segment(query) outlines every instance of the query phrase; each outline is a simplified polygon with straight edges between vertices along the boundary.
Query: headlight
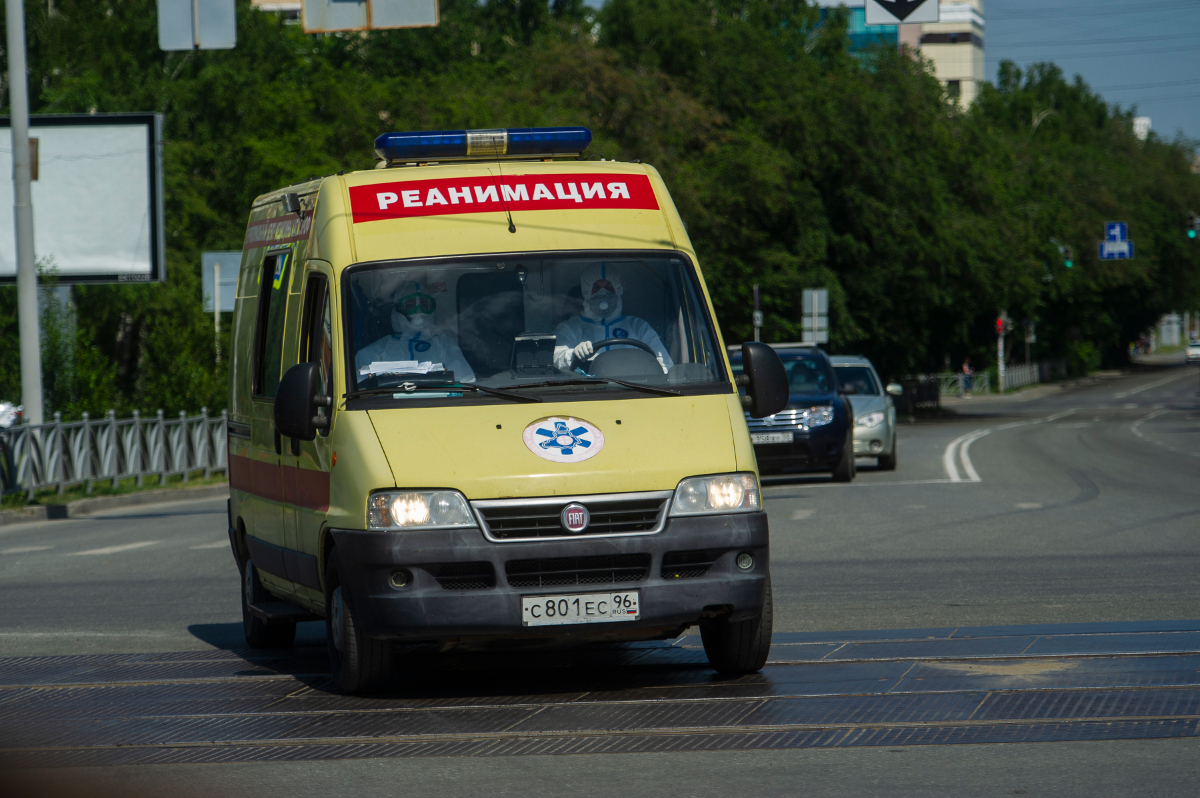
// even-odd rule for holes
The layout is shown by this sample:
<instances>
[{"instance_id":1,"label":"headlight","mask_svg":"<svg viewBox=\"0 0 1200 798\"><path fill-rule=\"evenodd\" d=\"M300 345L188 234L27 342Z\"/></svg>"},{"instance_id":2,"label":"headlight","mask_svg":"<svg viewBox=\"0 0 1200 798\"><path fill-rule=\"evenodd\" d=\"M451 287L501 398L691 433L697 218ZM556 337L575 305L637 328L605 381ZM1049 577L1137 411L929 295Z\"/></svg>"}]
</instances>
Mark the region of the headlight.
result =
<instances>
[{"instance_id":1,"label":"headlight","mask_svg":"<svg viewBox=\"0 0 1200 798\"><path fill-rule=\"evenodd\" d=\"M758 511L761 507L758 484L754 474L738 473L683 479L677 487L670 514L674 516Z\"/></svg>"},{"instance_id":2,"label":"headlight","mask_svg":"<svg viewBox=\"0 0 1200 798\"><path fill-rule=\"evenodd\" d=\"M406 492L393 491L372 494L368 501L368 525L370 529L393 529L473 527L476 523L464 496L456 491Z\"/></svg>"},{"instance_id":3,"label":"headlight","mask_svg":"<svg viewBox=\"0 0 1200 798\"><path fill-rule=\"evenodd\" d=\"M834 411L832 407L828 405L814 406L808 408L798 409L796 417L796 424L803 429L808 429L819 426L826 425L832 422L834 418Z\"/></svg>"},{"instance_id":4,"label":"headlight","mask_svg":"<svg viewBox=\"0 0 1200 798\"><path fill-rule=\"evenodd\" d=\"M870 428L883 423L885 417L883 412L874 412L863 415L855 420L855 425L859 427Z\"/></svg>"}]
</instances>

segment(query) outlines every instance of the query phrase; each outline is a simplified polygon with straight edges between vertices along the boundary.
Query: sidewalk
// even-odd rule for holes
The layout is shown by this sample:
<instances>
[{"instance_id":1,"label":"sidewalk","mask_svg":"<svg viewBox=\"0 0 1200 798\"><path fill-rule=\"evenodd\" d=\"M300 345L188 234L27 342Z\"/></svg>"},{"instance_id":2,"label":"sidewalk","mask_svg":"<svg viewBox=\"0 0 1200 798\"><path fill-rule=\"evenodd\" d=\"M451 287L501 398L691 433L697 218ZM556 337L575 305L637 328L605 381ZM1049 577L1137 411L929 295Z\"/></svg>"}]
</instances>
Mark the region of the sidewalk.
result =
<instances>
[{"instance_id":1,"label":"sidewalk","mask_svg":"<svg viewBox=\"0 0 1200 798\"><path fill-rule=\"evenodd\" d=\"M187 488L176 488L154 489L112 496L102 496L80 499L64 504L53 504L29 506L22 509L0 511L0 527L15 524L71 518L109 509L207 498L228 497L229 493L228 483Z\"/></svg>"},{"instance_id":2,"label":"sidewalk","mask_svg":"<svg viewBox=\"0 0 1200 798\"><path fill-rule=\"evenodd\" d=\"M1186 347L1184 347L1172 352L1159 354L1148 354L1131 357L1131 362L1136 365L1157 367L1182 365L1186 363Z\"/></svg>"},{"instance_id":3,"label":"sidewalk","mask_svg":"<svg viewBox=\"0 0 1200 798\"><path fill-rule=\"evenodd\" d=\"M976 394L971 398L942 396L940 401L943 408L951 410L970 407L983 403L992 403L1009 404L1020 403L1055 395L1065 391L1097 385L1122 376L1127 376L1128 372L1113 369L1095 372L1085 377L1040 384L1031 385L1019 390L1005 393Z\"/></svg>"}]
</instances>

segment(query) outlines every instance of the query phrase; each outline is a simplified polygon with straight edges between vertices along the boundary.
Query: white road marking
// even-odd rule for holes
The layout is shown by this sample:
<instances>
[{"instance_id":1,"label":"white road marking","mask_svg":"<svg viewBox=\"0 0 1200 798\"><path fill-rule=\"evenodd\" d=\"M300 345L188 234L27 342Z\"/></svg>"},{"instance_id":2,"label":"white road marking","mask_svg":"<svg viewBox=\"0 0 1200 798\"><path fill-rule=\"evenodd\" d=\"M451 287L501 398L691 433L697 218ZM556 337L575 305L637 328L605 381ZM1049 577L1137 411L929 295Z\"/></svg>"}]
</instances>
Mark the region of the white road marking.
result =
<instances>
[{"instance_id":1,"label":"white road marking","mask_svg":"<svg viewBox=\"0 0 1200 798\"><path fill-rule=\"evenodd\" d=\"M1159 387L1186 376L1194 374L1193 370L1185 369L1180 372L1155 382L1147 384L1131 390L1115 394L1115 398L1125 398L1149 389Z\"/></svg>"},{"instance_id":2,"label":"white road marking","mask_svg":"<svg viewBox=\"0 0 1200 798\"><path fill-rule=\"evenodd\" d=\"M915 504L913 505L909 505L905 506L905 509L926 509L927 505L921 504Z\"/></svg>"},{"instance_id":3,"label":"white road marking","mask_svg":"<svg viewBox=\"0 0 1200 798\"><path fill-rule=\"evenodd\" d=\"M100 638L151 638L181 640L192 636L173 632L148 632L144 631L112 632L78 631L64 630L62 631L28 632L22 631L0 631L0 639L11 638Z\"/></svg>"},{"instance_id":4,"label":"white road marking","mask_svg":"<svg viewBox=\"0 0 1200 798\"><path fill-rule=\"evenodd\" d=\"M230 545L228 540L219 540L214 542L188 547L193 550L214 549L225 547Z\"/></svg>"},{"instance_id":5,"label":"white road marking","mask_svg":"<svg viewBox=\"0 0 1200 798\"><path fill-rule=\"evenodd\" d=\"M991 429L979 429L961 436L951 441L947 446L942 459L944 469L950 482L980 482L981 480L972 463L969 456L969 445L979 438L990 433ZM961 464L966 475L965 481L960 474L956 460Z\"/></svg>"},{"instance_id":6,"label":"white road marking","mask_svg":"<svg viewBox=\"0 0 1200 798\"><path fill-rule=\"evenodd\" d=\"M144 541L136 543L125 544L83 551L75 552L67 556L101 555L117 553L132 550L149 546L155 545L160 541Z\"/></svg>"},{"instance_id":7,"label":"white road marking","mask_svg":"<svg viewBox=\"0 0 1200 798\"><path fill-rule=\"evenodd\" d=\"M803 520L812 516L815 511L814 509L800 509L792 512L791 520Z\"/></svg>"},{"instance_id":8,"label":"white road marking","mask_svg":"<svg viewBox=\"0 0 1200 798\"><path fill-rule=\"evenodd\" d=\"M1158 410L1150 413L1132 424L1131 429L1135 435L1144 440L1154 443L1161 443L1157 441L1152 441L1143 434L1139 428L1141 424L1167 412L1166 410Z\"/></svg>"},{"instance_id":9,"label":"white road marking","mask_svg":"<svg viewBox=\"0 0 1200 798\"><path fill-rule=\"evenodd\" d=\"M964 471L970 482L982 482L981 478L975 469L969 455L969 449L972 443L984 436L989 434L990 430L985 430L963 441L959 452Z\"/></svg>"},{"instance_id":10,"label":"white road marking","mask_svg":"<svg viewBox=\"0 0 1200 798\"><path fill-rule=\"evenodd\" d=\"M893 481L865 481L857 480L847 483L829 482L821 482L790 484L771 484L763 486L764 492L771 489L789 489L846 488L873 487L902 486L933 484L955 484L953 480L947 479L933 479L929 480ZM960 480L957 484L972 484L972 483Z\"/></svg>"},{"instance_id":11,"label":"white road marking","mask_svg":"<svg viewBox=\"0 0 1200 798\"><path fill-rule=\"evenodd\" d=\"M14 547L2 550L0 550L0 555L4 555L34 552L47 550L53 548L53 546L46 545L44 546L30 546Z\"/></svg>"},{"instance_id":12,"label":"white road marking","mask_svg":"<svg viewBox=\"0 0 1200 798\"><path fill-rule=\"evenodd\" d=\"M1018 509L1038 509L1042 507L1042 503L1030 502L1022 502L1015 505Z\"/></svg>"}]
</instances>

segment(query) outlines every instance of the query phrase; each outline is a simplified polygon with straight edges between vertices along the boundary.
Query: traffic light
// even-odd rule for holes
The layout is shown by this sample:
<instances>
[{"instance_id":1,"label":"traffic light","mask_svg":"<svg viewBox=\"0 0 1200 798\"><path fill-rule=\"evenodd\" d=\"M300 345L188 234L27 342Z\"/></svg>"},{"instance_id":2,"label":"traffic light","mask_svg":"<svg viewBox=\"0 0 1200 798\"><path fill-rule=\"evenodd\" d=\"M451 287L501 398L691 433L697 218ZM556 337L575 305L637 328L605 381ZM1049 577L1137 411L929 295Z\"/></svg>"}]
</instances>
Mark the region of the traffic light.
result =
<instances>
[{"instance_id":1,"label":"traffic light","mask_svg":"<svg viewBox=\"0 0 1200 798\"><path fill-rule=\"evenodd\" d=\"M1195 240L1200 232L1200 217L1194 214L1188 215L1186 231L1188 238Z\"/></svg>"},{"instance_id":2,"label":"traffic light","mask_svg":"<svg viewBox=\"0 0 1200 798\"><path fill-rule=\"evenodd\" d=\"M997 335L1003 335L1005 331L1005 320L1002 316L996 318L995 323L995 328Z\"/></svg>"},{"instance_id":3,"label":"traffic light","mask_svg":"<svg viewBox=\"0 0 1200 798\"><path fill-rule=\"evenodd\" d=\"M1064 266L1068 269L1073 268L1073 251L1070 245L1066 245L1063 249Z\"/></svg>"}]
</instances>

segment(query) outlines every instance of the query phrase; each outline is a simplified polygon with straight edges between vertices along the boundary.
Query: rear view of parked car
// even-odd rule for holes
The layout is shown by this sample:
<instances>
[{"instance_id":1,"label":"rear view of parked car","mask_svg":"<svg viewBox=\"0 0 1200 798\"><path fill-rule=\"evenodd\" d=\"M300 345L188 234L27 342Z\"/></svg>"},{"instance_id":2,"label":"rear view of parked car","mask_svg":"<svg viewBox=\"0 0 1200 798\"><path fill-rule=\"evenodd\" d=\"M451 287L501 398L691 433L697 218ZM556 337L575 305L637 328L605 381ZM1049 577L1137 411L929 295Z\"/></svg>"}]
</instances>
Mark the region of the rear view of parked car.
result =
<instances>
[{"instance_id":1,"label":"rear view of parked car","mask_svg":"<svg viewBox=\"0 0 1200 798\"><path fill-rule=\"evenodd\" d=\"M854 455L877 458L878 469L895 470L897 461L895 425L896 411L890 394L899 396L903 388L894 382L884 389L876 371L868 359L861 356L832 356L831 360L842 395L846 396L853 408L854 423L853 446Z\"/></svg>"},{"instance_id":2,"label":"rear view of parked car","mask_svg":"<svg viewBox=\"0 0 1200 798\"><path fill-rule=\"evenodd\" d=\"M759 468L762 472L801 471L831 471L834 481L850 482L856 475L853 439L854 412L850 403L839 393L838 384L829 356L818 348L786 348L774 345L787 371L789 384L789 401L786 409L760 420L746 416ZM742 368L740 355L731 352L731 363L735 372L740 374Z\"/></svg>"}]
</instances>

